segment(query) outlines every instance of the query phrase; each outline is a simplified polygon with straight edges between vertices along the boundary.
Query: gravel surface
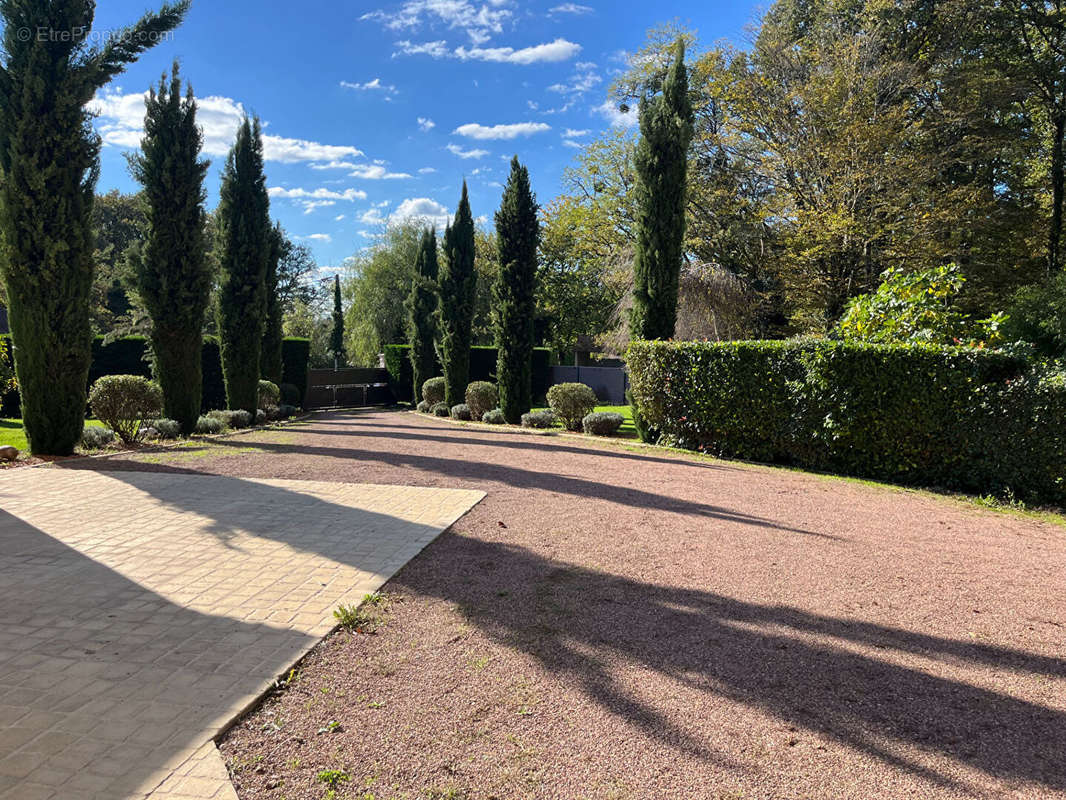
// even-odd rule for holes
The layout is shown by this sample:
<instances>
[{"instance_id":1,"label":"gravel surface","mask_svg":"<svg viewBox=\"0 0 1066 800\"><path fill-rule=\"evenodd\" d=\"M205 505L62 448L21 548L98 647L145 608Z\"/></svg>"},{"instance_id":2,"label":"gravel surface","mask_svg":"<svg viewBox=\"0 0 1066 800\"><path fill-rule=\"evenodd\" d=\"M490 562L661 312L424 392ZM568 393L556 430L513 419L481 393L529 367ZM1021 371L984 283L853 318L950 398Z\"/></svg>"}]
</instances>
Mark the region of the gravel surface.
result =
<instances>
[{"instance_id":1,"label":"gravel surface","mask_svg":"<svg viewBox=\"0 0 1066 800\"><path fill-rule=\"evenodd\" d=\"M354 412L322 415L288 431L251 434L159 454L134 454L88 464L93 469L195 470L229 475L477 488L489 497L387 584L376 633L335 633L309 656L292 682L244 719L220 744L241 798L323 799L331 776L339 798L566 798L1066 798L1066 531L1052 524L981 509L949 499L790 472L555 437L464 427L408 413Z\"/></svg>"}]
</instances>

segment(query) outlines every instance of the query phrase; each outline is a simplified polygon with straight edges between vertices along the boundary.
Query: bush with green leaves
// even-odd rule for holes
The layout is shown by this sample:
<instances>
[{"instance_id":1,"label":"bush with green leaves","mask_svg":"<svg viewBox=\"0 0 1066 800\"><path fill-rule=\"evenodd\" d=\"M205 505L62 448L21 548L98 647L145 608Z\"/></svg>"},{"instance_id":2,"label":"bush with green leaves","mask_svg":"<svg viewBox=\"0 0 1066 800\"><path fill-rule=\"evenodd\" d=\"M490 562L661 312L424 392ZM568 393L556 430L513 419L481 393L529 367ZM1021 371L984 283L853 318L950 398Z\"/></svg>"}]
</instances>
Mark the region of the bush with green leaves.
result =
<instances>
[{"instance_id":1,"label":"bush with green leaves","mask_svg":"<svg viewBox=\"0 0 1066 800\"><path fill-rule=\"evenodd\" d=\"M444 402L446 385L444 377L436 377L428 380L423 384L422 391L423 400L432 406L439 404Z\"/></svg>"},{"instance_id":2,"label":"bush with green leaves","mask_svg":"<svg viewBox=\"0 0 1066 800\"><path fill-rule=\"evenodd\" d=\"M112 375L99 378L93 385L89 397L89 404L95 417L105 423L127 444L136 440L143 421L159 414L163 406L163 395L159 386L146 378L132 375Z\"/></svg>"},{"instance_id":3,"label":"bush with green leaves","mask_svg":"<svg viewBox=\"0 0 1066 800\"><path fill-rule=\"evenodd\" d=\"M237 410L212 410L206 415L222 422L224 426L235 430L250 427L253 422L253 418L250 412L241 409Z\"/></svg>"},{"instance_id":4,"label":"bush with green leaves","mask_svg":"<svg viewBox=\"0 0 1066 800\"><path fill-rule=\"evenodd\" d=\"M495 384L485 381L472 382L467 388L465 399L473 419L480 420L485 413L498 407L498 390Z\"/></svg>"},{"instance_id":5,"label":"bush with green leaves","mask_svg":"<svg viewBox=\"0 0 1066 800\"><path fill-rule=\"evenodd\" d=\"M260 426L265 425L269 420L266 410L261 408L257 410L255 417L255 425Z\"/></svg>"},{"instance_id":6,"label":"bush with green leaves","mask_svg":"<svg viewBox=\"0 0 1066 800\"><path fill-rule=\"evenodd\" d=\"M666 442L727 457L781 463L874 479L980 493L1010 493L1024 501L1066 503L1066 382L1058 375L1045 375L1021 355L984 349L917 345L880 345L803 340L782 342L690 343L632 342L627 357L634 399L647 423L660 430Z\"/></svg>"},{"instance_id":7,"label":"bush with green leaves","mask_svg":"<svg viewBox=\"0 0 1066 800\"><path fill-rule=\"evenodd\" d=\"M181 433L181 427L180 423L174 420L163 418L153 420L149 423L149 427L156 431L158 438L170 440L178 438Z\"/></svg>"},{"instance_id":8,"label":"bush with green leaves","mask_svg":"<svg viewBox=\"0 0 1066 800\"><path fill-rule=\"evenodd\" d=\"M583 418L582 425L585 434L605 437L614 436L624 423L624 417L620 414L613 412L594 412Z\"/></svg>"},{"instance_id":9,"label":"bush with green leaves","mask_svg":"<svg viewBox=\"0 0 1066 800\"><path fill-rule=\"evenodd\" d=\"M463 421L469 421L473 419L470 407L466 404L457 404L450 409L450 415L452 419Z\"/></svg>"},{"instance_id":10,"label":"bush with green leaves","mask_svg":"<svg viewBox=\"0 0 1066 800\"><path fill-rule=\"evenodd\" d=\"M416 409L419 413L427 414L431 413L432 408L431 404L424 400L419 402Z\"/></svg>"},{"instance_id":11,"label":"bush with green leaves","mask_svg":"<svg viewBox=\"0 0 1066 800\"><path fill-rule=\"evenodd\" d=\"M110 429L98 427L86 427L83 432L81 440L81 447L86 450L99 450L115 441L115 433Z\"/></svg>"},{"instance_id":12,"label":"bush with green leaves","mask_svg":"<svg viewBox=\"0 0 1066 800\"><path fill-rule=\"evenodd\" d=\"M298 407L301 402L301 396L299 388L293 384L289 383L283 383L279 385L280 401L279 405L285 405L294 407Z\"/></svg>"},{"instance_id":13,"label":"bush with green leaves","mask_svg":"<svg viewBox=\"0 0 1066 800\"><path fill-rule=\"evenodd\" d=\"M1028 343L1034 346L1041 356L1059 359L1066 357L1066 271L1061 271L1042 284L1025 287L1016 293L1008 309L1008 317L1004 325L1004 336L1007 341Z\"/></svg>"},{"instance_id":14,"label":"bush with green leaves","mask_svg":"<svg viewBox=\"0 0 1066 800\"><path fill-rule=\"evenodd\" d=\"M221 434L226 428L226 422L216 416L202 415L197 422L194 431L196 435L208 435Z\"/></svg>"},{"instance_id":15,"label":"bush with green leaves","mask_svg":"<svg viewBox=\"0 0 1066 800\"><path fill-rule=\"evenodd\" d=\"M278 419L285 420L294 417L300 410L295 406L287 404L282 404L278 409Z\"/></svg>"},{"instance_id":16,"label":"bush with green leaves","mask_svg":"<svg viewBox=\"0 0 1066 800\"><path fill-rule=\"evenodd\" d=\"M595 392L588 386L578 383L564 383L553 386L548 390L547 397L548 403L567 429L571 431L581 431L583 418L593 411L597 404L597 398Z\"/></svg>"},{"instance_id":17,"label":"bush with green leaves","mask_svg":"<svg viewBox=\"0 0 1066 800\"><path fill-rule=\"evenodd\" d=\"M432 407L432 414L437 417L449 417L451 411L448 405L443 402L439 402Z\"/></svg>"},{"instance_id":18,"label":"bush with green leaves","mask_svg":"<svg viewBox=\"0 0 1066 800\"><path fill-rule=\"evenodd\" d=\"M483 423L495 425L502 425L506 423L506 419L502 409L496 408L484 413L481 419Z\"/></svg>"},{"instance_id":19,"label":"bush with green leaves","mask_svg":"<svg viewBox=\"0 0 1066 800\"><path fill-rule=\"evenodd\" d=\"M260 380L258 386L258 408L265 411L267 408L276 407L281 403L281 392L278 385L268 380Z\"/></svg>"},{"instance_id":20,"label":"bush with green leaves","mask_svg":"<svg viewBox=\"0 0 1066 800\"><path fill-rule=\"evenodd\" d=\"M522 415L521 420L521 426L525 428L538 429L549 429L555 427L556 423L556 416L551 410L541 410L532 412Z\"/></svg>"}]
</instances>

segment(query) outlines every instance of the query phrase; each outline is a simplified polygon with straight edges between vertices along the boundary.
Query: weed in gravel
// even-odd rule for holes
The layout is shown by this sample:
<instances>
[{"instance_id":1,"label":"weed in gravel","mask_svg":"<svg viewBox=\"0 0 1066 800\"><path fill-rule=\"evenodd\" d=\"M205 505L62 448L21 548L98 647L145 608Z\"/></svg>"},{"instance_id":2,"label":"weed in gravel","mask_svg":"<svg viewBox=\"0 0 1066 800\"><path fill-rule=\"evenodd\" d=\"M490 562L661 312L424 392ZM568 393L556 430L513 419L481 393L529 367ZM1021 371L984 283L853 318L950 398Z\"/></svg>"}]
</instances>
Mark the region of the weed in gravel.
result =
<instances>
[{"instance_id":1,"label":"weed in gravel","mask_svg":"<svg viewBox=\"0 0 1066 800\"><path fill-rule=\"evenodd\" d=\"M452 785L444 788L432 787L424 790L424 794L427 800L466 800L469 796L466 790Z\"/></svg>"},{"instance_id":2,"label":"weed in gravel","mask_svg":"<svg viewBox=\"0 0 1066 800\"><path fill-rule=\"evenodd\" d=\"M340 784L351 781L349 774L345 770L330 769L320 771L317 775L317 781L325 784L331 789L336 789Z\"/></svg>"},{"instance_id":3,"label":"weed in gravel","mask_svg":"<svg viewBox=\"0 0 1066 800\"><path fill-rule=\"evenodd\" d=\"M375 592L366 595L359 606L350 606L340 605L333 613L339 624L350 631L367 634L374 633L378 627L384 624L384 615L389 606L388 597L381 593Z\"/></svg>"}]
</instances>

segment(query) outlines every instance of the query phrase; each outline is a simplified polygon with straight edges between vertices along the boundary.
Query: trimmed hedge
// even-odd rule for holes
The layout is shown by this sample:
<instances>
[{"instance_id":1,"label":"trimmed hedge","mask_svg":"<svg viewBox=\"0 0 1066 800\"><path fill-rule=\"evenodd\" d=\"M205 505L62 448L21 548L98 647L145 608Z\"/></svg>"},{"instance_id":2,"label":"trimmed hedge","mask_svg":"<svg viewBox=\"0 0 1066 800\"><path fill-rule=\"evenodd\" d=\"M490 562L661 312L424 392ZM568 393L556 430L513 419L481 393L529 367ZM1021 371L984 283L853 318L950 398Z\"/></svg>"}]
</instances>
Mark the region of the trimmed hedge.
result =
<instances>
[{"instance_id":1,"label":"trimmed hedge","mask_svg":"<svg viewBox=\"0 0 1066 800\"><path fill-rule=\"evenodd\" d=\"M390 386L396 398L414 397L412 384L413 376L409 353L410 345L395 344L384 346L385 364L390 376ZM472 347L469 383L484 381L495 383L498 357L498 350L494 347ZM551 384L551 350L547 348L535 348L533 352L533 394L535 399L543 398ZM435 366L435 375L443 374L439 361Z\"/></svg>"},{"instance_id":2,"label":"trimmed hedge","mask_svg":"<svg viewBox=\"0 0 1066 800\"><path fill-rule=\"evenodd\" d=\"M906 484L934 486L966 492L1008 494L1030 501L1066 504L1066 385L1059 377L1040 377L1025 358L995 351L915 345L876 345L822 341L686 343L634 342L627 356L636 408L647 423L660 431L666 442L727 457L786 464Z\"/></svg>"},{"instance_id":3,"label":"trimmed hedge","mask_svg":"<svg viewBox=\"0 0 1066 800\"><path fill-rule=\"evenodd\" d=\"M148 350L148 338L131 335L105 344L103 337L95 337L92 347L92 362L89 375L89 387L104 375L134 375L151 378L151 364L145 357ZM205 337L202 362L203 378L203 410L225 408L226 400L218 340L214 337ZM310 340L300 338L286 338L283 342L284 381L298 387L302 401L307 381ZM7 418L20 418L20 405L17 390L0 396L0 416ZM11 343L11 335L5 334L0 337Z\"/></svg>"}]
</instances>

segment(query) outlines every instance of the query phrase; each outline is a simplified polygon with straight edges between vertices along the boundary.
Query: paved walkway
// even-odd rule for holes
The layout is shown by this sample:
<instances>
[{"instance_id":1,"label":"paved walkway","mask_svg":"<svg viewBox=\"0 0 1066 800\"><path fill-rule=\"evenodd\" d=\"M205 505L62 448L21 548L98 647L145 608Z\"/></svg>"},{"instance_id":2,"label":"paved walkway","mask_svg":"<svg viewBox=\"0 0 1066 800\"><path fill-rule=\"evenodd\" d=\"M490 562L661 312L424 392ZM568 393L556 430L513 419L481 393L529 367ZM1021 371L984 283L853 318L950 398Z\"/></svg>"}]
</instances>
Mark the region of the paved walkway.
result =
<instances>
[{"instance_id":1,"label":"paved walkway","mask_svg":"<svg viewBox=\"0 0 1066 800\"><path fill-rule=\"evenodd\" d=\"M480 491L281 480L258 480L159 472L111 472L49 468L12 470L0 478L0 799L118 800L151 796L167 800L235 797L212 739L333 626L332 611L340 604L357 604L485 496Z\"/></svg>"}]
</instances>

